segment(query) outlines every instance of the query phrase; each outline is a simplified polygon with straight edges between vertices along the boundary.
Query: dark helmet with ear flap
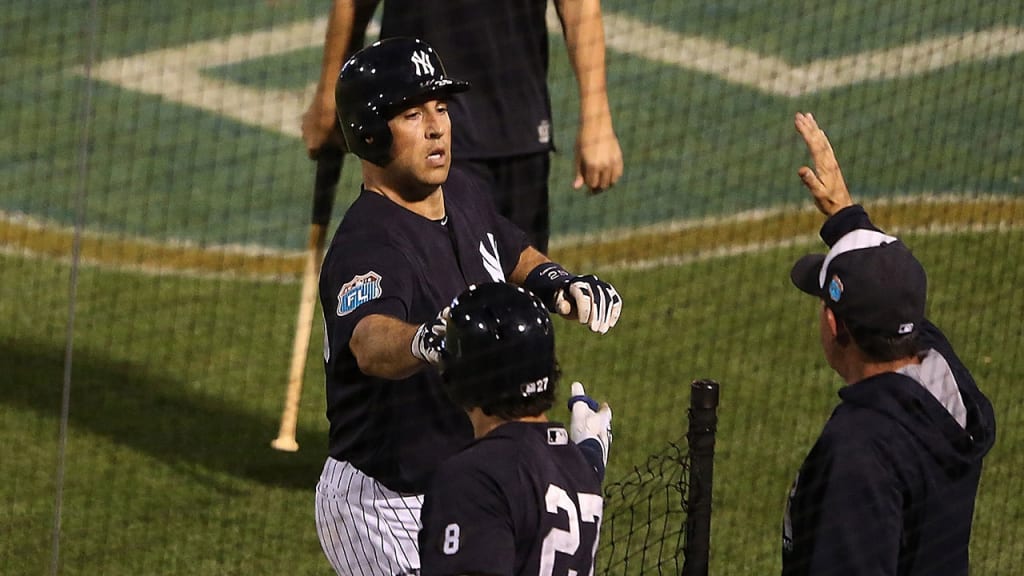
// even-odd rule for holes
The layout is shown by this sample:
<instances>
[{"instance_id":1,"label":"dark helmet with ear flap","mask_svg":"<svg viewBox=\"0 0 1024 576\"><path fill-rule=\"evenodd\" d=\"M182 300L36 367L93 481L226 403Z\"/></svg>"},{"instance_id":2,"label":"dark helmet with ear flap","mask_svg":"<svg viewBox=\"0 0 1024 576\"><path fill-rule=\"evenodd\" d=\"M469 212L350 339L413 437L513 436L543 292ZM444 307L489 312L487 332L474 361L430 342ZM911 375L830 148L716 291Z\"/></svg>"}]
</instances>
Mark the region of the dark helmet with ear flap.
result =
<instances>
[{"instance_id":1,"label":"dark helmet with ear flap","mask_svg":"<svg viewBox=\"0 0 1024 576\"><path fill-rule=\"evenodd\" d=\"M432 97L442 98L469 89L469 83L447 78L440 56L426 43L416 38L391 38L376 42L351 56L340 71L335 92L335 99L342 132L348 150L360 157L380 166L385 166L390 160L391 133L387 121L409 106Z\"/></svg>"},{"instance_id":2,"label":"dark helmet with ear flap","mask_svg":"<svg viewBox=\"0 0 1024 576\"><path fill-rule=\"evenodd\" d=\"M536 296L521 288L500 282L472 286L453 301L446 332L443 381L446 391L453 402L465 408L525 400L553 389L557 375L553 327L546 307Z\"/></svg>"}]
</instances>

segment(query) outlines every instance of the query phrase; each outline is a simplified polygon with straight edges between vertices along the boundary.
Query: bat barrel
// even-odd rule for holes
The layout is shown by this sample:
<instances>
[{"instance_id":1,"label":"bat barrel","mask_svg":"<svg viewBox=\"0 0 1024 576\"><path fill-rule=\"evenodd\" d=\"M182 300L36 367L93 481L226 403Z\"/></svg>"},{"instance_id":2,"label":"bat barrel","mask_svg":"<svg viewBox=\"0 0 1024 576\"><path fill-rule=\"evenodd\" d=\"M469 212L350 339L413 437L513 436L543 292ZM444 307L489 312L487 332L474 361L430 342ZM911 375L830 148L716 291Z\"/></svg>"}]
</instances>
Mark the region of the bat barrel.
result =
<instances>
[{"instance_id":1,"label":"bat barrel","mask_svg":"<svg viewBox=\"0 0 1024 576\"><path fill-rule=\"evenodd\" d=\"M299 448L296 438L297 418L314 312L315 312L319 273L324 251L326 232L333 206L337 184L340 177L344 155L340 150L330 148L322 151L317 160L312 212L308 247L291 361L291 365L285 403L278 435L271 443L272 448L293 453Z\"/></svg>"}]
</instances>

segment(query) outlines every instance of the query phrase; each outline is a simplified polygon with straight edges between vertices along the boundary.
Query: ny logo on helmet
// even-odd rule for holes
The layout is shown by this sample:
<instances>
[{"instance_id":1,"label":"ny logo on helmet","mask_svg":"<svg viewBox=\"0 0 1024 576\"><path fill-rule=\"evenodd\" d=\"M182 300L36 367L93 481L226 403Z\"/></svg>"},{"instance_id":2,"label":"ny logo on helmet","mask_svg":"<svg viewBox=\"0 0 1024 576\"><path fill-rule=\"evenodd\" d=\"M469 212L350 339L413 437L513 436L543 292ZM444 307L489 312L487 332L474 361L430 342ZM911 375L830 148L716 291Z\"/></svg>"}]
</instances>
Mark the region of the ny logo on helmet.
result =
<instances>
[{"instance_id":1,"label":"ny logo on helmet","mask_svg":"<svg viewBox=\"0 0 1024 576\"><path fill-rule=\"evenodd\" d=\"M433 75L435 71L434 67L431 62L428 53L424 51L415 51L410 59L416 68L416 73L418 76L429 75Z\"/></svg>"}]
</instances>

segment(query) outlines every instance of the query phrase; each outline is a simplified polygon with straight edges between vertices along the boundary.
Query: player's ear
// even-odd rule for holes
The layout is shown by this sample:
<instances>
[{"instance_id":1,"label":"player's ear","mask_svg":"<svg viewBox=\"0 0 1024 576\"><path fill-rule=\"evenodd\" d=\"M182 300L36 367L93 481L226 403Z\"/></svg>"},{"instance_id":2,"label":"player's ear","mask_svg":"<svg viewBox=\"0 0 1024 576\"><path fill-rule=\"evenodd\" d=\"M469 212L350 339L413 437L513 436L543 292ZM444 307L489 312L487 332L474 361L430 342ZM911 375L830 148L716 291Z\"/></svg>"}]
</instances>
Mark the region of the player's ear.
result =
<instances>
[{"instance_id":1,"label":"player's ear","mask_svg":"<svg viewBox=\"0 0 1024 576\"><path fill-rule=\"evenodd\" d=\"M823 308L824 320L829 334L837 343L840 347L846 347L850 342L850 336L847 327L843 321L837 318L832 310L828 306L823 304Z\"/></svg>"}]
</instances>

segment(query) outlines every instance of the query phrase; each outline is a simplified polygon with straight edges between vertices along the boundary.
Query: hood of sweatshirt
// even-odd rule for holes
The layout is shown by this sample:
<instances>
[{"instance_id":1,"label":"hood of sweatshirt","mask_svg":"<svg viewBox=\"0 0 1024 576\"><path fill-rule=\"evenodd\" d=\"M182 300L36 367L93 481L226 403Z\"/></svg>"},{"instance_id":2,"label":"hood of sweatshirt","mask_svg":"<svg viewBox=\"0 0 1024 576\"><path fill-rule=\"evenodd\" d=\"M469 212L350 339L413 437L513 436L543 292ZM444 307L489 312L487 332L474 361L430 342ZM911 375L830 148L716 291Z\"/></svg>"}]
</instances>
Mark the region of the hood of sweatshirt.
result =
<instances>
[{"instance_id":1,"label":"hood of sweatshirt","mask_svg":"<svg viewBox=\"0 0 1024 576\"><path fill-rule=\"evenodd\" d=\"M966 370L953 370L943 356L935 350L928 350L922 357L921 363L905 367L899 371L880 374L843 388L839 393L844 402L875 410L896 421L918 439L925 448L950 476L961 476L988 453L995 441L995 421L991 405Z\"/></svg>"}]
</instances>

